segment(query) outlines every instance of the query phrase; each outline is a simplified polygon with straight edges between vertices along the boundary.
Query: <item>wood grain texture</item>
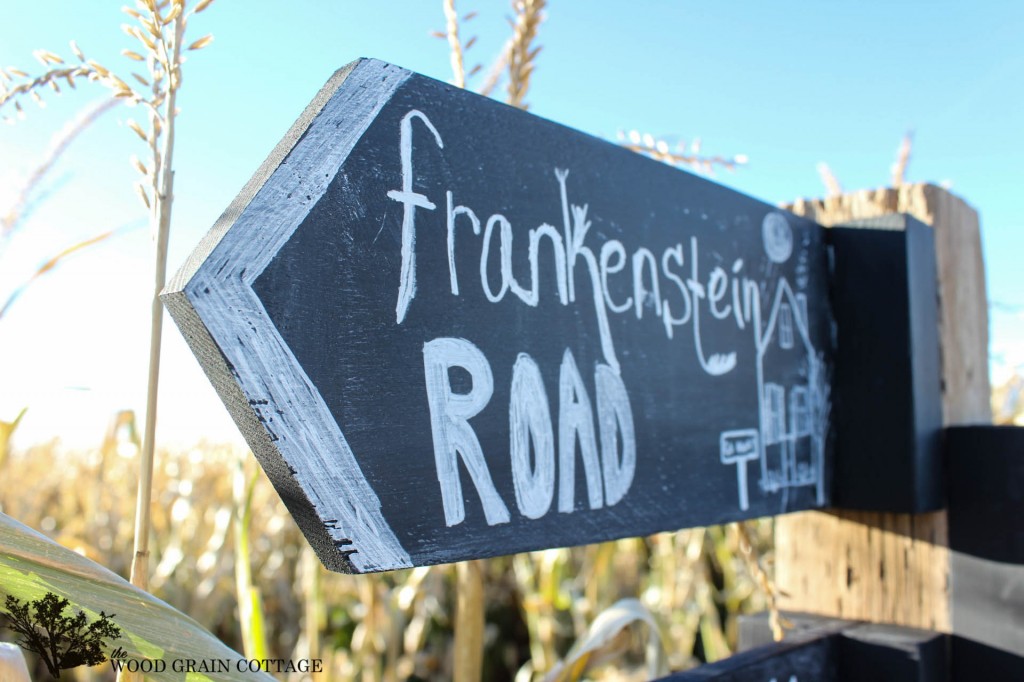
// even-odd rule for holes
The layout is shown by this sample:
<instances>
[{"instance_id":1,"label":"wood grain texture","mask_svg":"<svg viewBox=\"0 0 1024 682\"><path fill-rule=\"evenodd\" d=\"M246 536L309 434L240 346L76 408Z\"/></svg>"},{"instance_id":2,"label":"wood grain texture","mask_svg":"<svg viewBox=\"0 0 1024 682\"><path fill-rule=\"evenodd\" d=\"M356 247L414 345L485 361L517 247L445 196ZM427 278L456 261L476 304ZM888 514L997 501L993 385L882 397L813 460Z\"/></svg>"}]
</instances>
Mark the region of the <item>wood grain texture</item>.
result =
<instances>
[{"instance_id":1,"label":"wood grain texture","mask_svg":"<svg viewBox=\"0 0 1024 682\"><path fill-rule=\"evenodd\" d=\"M901 625L949 632L951 627L949 600L949 553L946 545L945 512L916 515L837 511L825 513L811 512L780 517L776 521L776 583L781 593L779 603L785 609L849 619Z\"/></svg>"},{"instance_id":2,"label":"wood grain texture","mask_svg":"<svg viewBox=\"0 0 1024 682\"><path fill-rule=\"evenodd\" d=\"M779 605L788 610L951 632L953 627L950 590L951 576L946 512L912 515L846 512L823 513L813 512L778 518L776 525L776 581L783 594ZM986 423L991 419L989 398L987 305L978 216L965 202L937 186L920 184L811 201L799 199L790 209L826 225L906 211L934 228L939 278L943 424Z\"/></svg>"}]
</instances>

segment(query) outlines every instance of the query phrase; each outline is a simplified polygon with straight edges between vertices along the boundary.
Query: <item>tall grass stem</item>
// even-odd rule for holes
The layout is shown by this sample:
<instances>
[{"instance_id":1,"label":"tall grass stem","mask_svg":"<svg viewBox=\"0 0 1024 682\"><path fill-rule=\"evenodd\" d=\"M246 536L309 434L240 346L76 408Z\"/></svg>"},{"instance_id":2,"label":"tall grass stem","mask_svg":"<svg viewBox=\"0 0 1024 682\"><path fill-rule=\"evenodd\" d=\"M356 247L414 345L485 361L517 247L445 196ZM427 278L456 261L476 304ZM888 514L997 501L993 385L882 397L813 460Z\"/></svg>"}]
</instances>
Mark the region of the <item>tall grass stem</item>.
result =
<instances>
[{"instance_id":1,"label":"tall grass stem","mask_svg":"<svg viewBox=\"0 0 1024 682\"><path fill-rule=\"evenodd\" d=\"M154 287L151 308L150 347L147 386L147 401L143 443L140 455L140 474L138 491L131 582L142 589L148 589L148 570L150 519L158 394L162 334L163 308L159 295L165 286L167 253L173 195L173 158L176 110L176 96L180 80L177 72L180 64L180 52L184 29L184 16L180 11L175 20L173 55L170 62L173 71L168 74L169 82L164 121L164 135L159 174L154 177L155 193L151 215L154 223L156 241Z\"/></svg>"},{"instance_id":2,"label":"tall grass stem","mask_svg":"<svg viewBox=\"0 0 1024 682\"><path fill-rule=\"evenodd\" d=\"M446 33L450 48L450 59L453 72L453 83L456 87L465 88L466 84L466 76L464 64L463 50L459 35L459 19L453 0L444 0L443 5L446 18Z\"/></svg>"},{"instance_id":3,"label":"tall grass stem","mask_svg":"<svg viewBox=\"0 0 1024 682\"><path fill-rule=\"evenodd\" d=\"M454 663L453 678L455 682L479 682L482 678L485 620L483 560L459 562L456 566L457 584L457 599L454 635Z\"/></svg>"}]
</instances>

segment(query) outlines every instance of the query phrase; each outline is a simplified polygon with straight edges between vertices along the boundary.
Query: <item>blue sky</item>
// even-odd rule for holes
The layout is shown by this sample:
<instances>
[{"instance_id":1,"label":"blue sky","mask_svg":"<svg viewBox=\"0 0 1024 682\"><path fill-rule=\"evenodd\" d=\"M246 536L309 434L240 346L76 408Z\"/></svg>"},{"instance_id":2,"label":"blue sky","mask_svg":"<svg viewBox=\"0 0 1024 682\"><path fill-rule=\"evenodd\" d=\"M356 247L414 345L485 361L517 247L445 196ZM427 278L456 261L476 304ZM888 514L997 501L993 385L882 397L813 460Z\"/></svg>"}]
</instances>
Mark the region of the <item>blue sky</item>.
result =
<instances>
[{"instance_id":1,"label":"blue sky","mask_svg":"<svg viewBox=\"0 0 1024 682\"><path fill-rule=\"evenodd\" d=\"M705 153L749 156L749 166L735 173L719 172L715 180L773 203L824 194L815 166L826 161L847 190L884 186L902 134L912 128L916 137L907 179L948 184L981 214L990 299L997 305L990 316L995 379L1024 362L1024 281L1017 262L1024 243L1024 220L1018 207L1024 149L1020 129L1024 116L1024 4L1011 2L669 2L662 0L555 2L538 34L542 49L528 99L533 113L612 140L618 131L634 129L673 139L701 139ZM52 173L28 223L0 258L0 297L60 247L115 226L137 226L122 236L68 261L53 275L33 286L0 323L0 420L28 404L25 440L60 435L72 443L96 442L114 408L142 409L147 345L151 255L144 210L134 196L128 156L146 151L124 123L133 112L124 107L97 122ZM189 56L181 95L170 269L175 270L335 68L361 56L376 57L446 81L451 77L446 43L427 34L445 25L440 0L398 0L389 2L218 0L190 26L190 37L215 34L213 46ZM133 64L118 54L132 42L118 28L125 19L117 2L8 2L0 32L0 63L38 72L31 50L46 48L68 56L67 40L74 38L89 56L125 73ZM238 436L170 321L165 327L166 369L162 390L160 439L168 444ZM42 156L51 137L69 117L105 93L83 85L75 92L47 97L47 109L29 108L27 120L0 128L0 206L9 198L10 189ZM481 13L463 28L463 37L480 36L466 62L489 65L507 36L508 3L458 0L459 11Z\"/></svg>"}]
</instances>

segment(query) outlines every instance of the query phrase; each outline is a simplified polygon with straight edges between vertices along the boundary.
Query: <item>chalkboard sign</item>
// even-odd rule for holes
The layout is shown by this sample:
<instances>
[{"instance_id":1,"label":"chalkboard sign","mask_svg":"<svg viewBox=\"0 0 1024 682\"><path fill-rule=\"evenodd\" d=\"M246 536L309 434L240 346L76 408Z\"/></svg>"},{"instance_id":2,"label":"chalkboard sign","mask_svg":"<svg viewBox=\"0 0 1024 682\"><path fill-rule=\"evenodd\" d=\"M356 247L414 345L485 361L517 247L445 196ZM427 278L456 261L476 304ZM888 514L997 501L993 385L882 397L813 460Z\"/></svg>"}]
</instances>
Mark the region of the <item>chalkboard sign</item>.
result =
<instances>
[{"instance_id":1,"label":"chalkboard sign","mask_svg":"<svg viewBox=\"0 0 1024 682\"><path fill-rule=\"evenodd\" d=\"M326 566L335 570L367 572L577 544L824 506L829 502L830 324L823 229L810 221L576 131L377 60L360 60L334 76L171 283L163 299L281 495Z\"/></svg>"}]
</instances>

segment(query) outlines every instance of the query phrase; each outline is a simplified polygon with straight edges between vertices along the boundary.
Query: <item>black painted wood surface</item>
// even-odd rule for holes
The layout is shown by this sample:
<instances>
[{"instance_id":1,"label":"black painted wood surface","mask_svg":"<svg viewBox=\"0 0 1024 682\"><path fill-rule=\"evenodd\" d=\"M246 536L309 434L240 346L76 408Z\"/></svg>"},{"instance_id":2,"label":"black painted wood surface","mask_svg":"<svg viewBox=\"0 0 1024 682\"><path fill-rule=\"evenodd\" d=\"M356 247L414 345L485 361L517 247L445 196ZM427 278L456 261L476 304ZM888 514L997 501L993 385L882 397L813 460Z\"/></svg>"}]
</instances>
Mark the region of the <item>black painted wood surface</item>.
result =
<instances>
[{"instance_id":1,"label":"black painted wood surface","mask_svg":"<svg viewBox=\"0 0 1024 682\"><path fill-rule=\"evenodd\" d=\"M945 507L944 477L941 444L942 414L938 311L937 274L932 228L905 214L895 214L830 229L826 232L832 255L832 301L837 333L834 384L835 474L834 507L889 512L920 513Z\"/></svg>"},{"instance_id":2,"label":"black painted wood surface","mask_svg":"<svg viewBox=\"0 0 1024 682\"><path fill-rule=\"evenodd\" d=\"M1024 564L1024 428L1015 426L963 426L946 429L945 444L949 491L949 540L951 549L980 558L1003 563Z\"/></svg>"},{"instance_id":3,"label":"black painted wood surface","mask_svg":"<svg viewBox=\"0 0 1024 682\"><path fill-rule=\"evenodd\" d=\"M825 634L794 638L788 641L769 644L734 655L717 662L661 678L655 682L846 682L860 682L859 678L851 678L843 675L840 656L841 639L839 635Z\"/></svg>"},{"instance_id":4,"label":"black painted wood surface","mask_svg":"<svg viewBox=\"0 0 1024 682\"><path fill-rule=\"evenodd\" d=\"M1019 651L1013 653L988 646L964 637L952 636L951 643L952 656L951 661L951 677L954 682L969 682L995 680L1005 680L1009 682L1024 680L1024 658Z\"/></svg>"},{"instance_id":5,"label":"black painted wood surface","mask_svg":"<svg viewBox=\"0 0 1024 682\"><path fill-rule=\"evenodd\" d=\"M768 644L742 652L717 662L661 678L656 682L697 682L705 680L719 682L859 682L949 682L953 679L950 664L950 639L947 635L887 626L851 624L837 632L831 632L828 627L817 633L811 631L788 637L782 642Z\"/></svg>"},{"instance_id":6,"label":"black painted wood surface","mask_svg":"<svg viewBox=\"0 0 1024 682\"><path fill-rule=\"evenodd\" d=\"M336 570L365 572L563 546L826 506L829 501L830 325L823 229L805 219L571 129L381 62L365 59L336 74L167 288L166 304L291 511L325 564Z\"/></svg>"},{"instance_id":7,"label":"black painted wood surface","mask_svg":"<svg viewBox=\"0 0 1024 682\"><path fill-rule=\"evenodd\" d=\"M835 679L841 682L948 682L959 678L952 677L950 663L952 639L946 634L888 625L857 622L806 614L786 613L785 617L793 626L782 643L773 643L767 612L739 618L739 641L741 653L717 663L725 671L733 668L746 674L750 665L740 663L746 660L767 660L774 656L779 659L776 669L784 674L776 675L778 682L789 682L793 677L798 682L812 682ZM828 640L829 646L821 646L815 658L804 657L790 663L786 675L788 650L785 646L798 647ZM738 675L721 679L754 680L758 677ZM704 666L692 672L699 673L712 666Z\"/></svg>"}]
</instances>

